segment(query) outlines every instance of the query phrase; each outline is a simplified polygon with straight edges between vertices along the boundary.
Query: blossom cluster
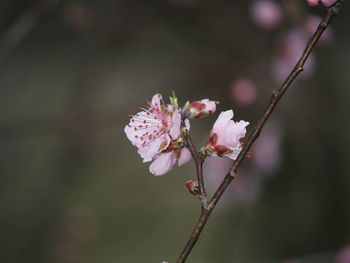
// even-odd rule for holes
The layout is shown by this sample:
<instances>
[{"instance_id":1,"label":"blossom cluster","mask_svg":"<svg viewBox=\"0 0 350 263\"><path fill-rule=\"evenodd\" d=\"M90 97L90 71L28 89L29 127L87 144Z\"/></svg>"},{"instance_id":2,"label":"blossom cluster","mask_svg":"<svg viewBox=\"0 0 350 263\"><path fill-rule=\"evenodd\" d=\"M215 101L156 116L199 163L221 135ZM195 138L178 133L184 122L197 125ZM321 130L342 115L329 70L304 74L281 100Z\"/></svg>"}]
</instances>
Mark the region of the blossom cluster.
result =
<instances>
[{"instance_id":1,"label":"blossom cluster","mask_svg":"<svg viewBox=\"0 0 350 263\"><path fill-rule=\"evenodd\" d=\"M176 162L180 166L186 163L193 157L186 139L189 134L190 126L190 120L201 118L215 113L218 102L207 99L191 102L187 102L183 107L179 107L177 99L174 94L170 99L170 104L165 104L161 95L156 93L150 101L146 101L145 107L139 107L140 111L134 115L129 115L130 121L124 130L127 137L133 145L137 147L139 154L144 162L152 162L148 170L153 174L157 176L165 174L172 169ZM235 160L242 148L242 144L240 139L244 137L246 132L246 127L249 123L245 121L236 122L232 120L233 116L233 110L228 110L221 113L214 124L208 142L201 149L201 154L206 157L216 157L214 156L226 157Z\"/></svg>"}]
</instances>

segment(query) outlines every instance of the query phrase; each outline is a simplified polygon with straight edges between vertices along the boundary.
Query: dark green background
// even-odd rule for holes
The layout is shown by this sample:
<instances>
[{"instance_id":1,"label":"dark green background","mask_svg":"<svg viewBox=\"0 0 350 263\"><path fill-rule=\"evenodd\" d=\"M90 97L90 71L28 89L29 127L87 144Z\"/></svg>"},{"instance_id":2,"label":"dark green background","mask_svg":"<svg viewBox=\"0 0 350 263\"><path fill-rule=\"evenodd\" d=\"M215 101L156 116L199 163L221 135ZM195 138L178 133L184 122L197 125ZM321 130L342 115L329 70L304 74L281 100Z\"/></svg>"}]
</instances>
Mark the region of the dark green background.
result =
<instances>
[{"instance_id":1,"label":"dark green background","mask_svg":"<svg viewBox=\"0 0 350 263\"><path fill-rule=\"evenodd\" d=\"M4 263L78 262L91 263L158 263L164 260L174 263L199 214L199 203L183 188L184 182L195 177L193 164L174 169L164 177L152 177L148 171L148 164L143 164L135 149L126 138L123 130L128 121L127 115L158 91L167 97L174 89L183 105L188 100L206 98L221 101L219 111L233 108L238 119L254 122L262 112L271 92L278 84L273 80L269 65L276 49L277 39L295 24L287 18L282 28L272 32L261 30L252 23L249 13L249 1L194 1L189 5L177 4L171 1L84 0L65 1L46 11L41 11L40 19L12 51L0 61L0 259ZM284 160L279 170L264 183L262 192L254 202L220 206L213 214L200 240L188 262L199 263L229 262L242 263L283 262L295 258L303 262L332 262L336 253L350 242L350 148L349 133L350 65L349 6L348 2L333 25L335 40L330 47L317 49L317 66L314 74L295 83L288 92L274 114L283 128L282 156ZM20 0L2 0L0 4L0 37L4 35L38 1ZM257 102L248 107L233 105L228 96L232 80L247 76L257 82L258 96ZM192 129L196 144L204 143L215 117L194 122ZM302 0L298 0L302 13L324 13L321 7L309 8Z\"/></svg>"}]
</instances>

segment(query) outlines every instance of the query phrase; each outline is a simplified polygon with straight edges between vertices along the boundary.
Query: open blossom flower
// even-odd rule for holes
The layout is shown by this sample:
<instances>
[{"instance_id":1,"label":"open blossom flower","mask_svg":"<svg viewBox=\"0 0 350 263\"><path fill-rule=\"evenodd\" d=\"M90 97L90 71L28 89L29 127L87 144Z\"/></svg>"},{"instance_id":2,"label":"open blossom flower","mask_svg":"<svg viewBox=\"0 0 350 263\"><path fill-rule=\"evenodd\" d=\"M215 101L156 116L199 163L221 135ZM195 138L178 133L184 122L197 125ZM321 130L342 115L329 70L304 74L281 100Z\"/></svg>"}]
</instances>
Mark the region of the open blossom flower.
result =
<instances>
[{"instance_id":1,"label":"open blossom flower","mask_svg":"<svg viewBox=\"0 0 350 263\"><path fill-rule=\"evenodd\" d=\"M132 116L129 124L125 128L124 130L131 143L138 148L138 152L143 159L143 162L148 162L153 160L158 154L167 149L172 140L176 139L180 136L181 116L179 110L172 105L165 105L160 94L153 95L152 102L147 102L148 105L144 108L140 108L142 111Z\"/></svg>"},{"instance_id":2,"label":"open blossom flower","mask_svg":"<svg viewBox=\"0 0 350 263\"><path fill-rule=\"evenodd\" d=\"M186 148L185 147L181 148L173 148L171 145L166 151L157 156L150 166L149 169L152 174L156 176L160 176L170 171L177 161L178 161L178 165L180 166L186 163L191 159L191 155L190 151Z\"/></svg>"},{"instance_id":3,"label":"open blossom flower","mask_svg":"<svg viewBox=\"0 0 350 263\"><path fill-rule=\"evenodd\" d=\"M316 5L320 3L320 2L324 4L327 7L331 6L338 0L307 0L308 4L311 5Z\"/></svg>"},{"instance_id":4,"label":"open blossom flower","mask_svg":"<svg viewBox=\"0 0 350 263\"><path fill-rule=\"evenodd\" d=\"M249 122L243 121L236 122L232 120L233 116L233 112L231 109L220 114L213 127L211 132L209 141L203 150L206 155L213 156L224 156L234 160L236 159L239 153L242 148L241 144L240 139L245 136L246 130L246 126L249 125Z\"/></svg>"},{"instance_id":5,"label":"open blossom flower","mask_svg":"<svg viewBox=\"0 0 350 263\"><path fill-rule=\"evenodd\" d=\"M188 119L196 119L204 117L213 114L216 110L216 105L219 102L211 101L208 99L203 99L199 101L190 102L192 103L187 102L183 109L183 116Z\"/></svg>"}]
</instances>

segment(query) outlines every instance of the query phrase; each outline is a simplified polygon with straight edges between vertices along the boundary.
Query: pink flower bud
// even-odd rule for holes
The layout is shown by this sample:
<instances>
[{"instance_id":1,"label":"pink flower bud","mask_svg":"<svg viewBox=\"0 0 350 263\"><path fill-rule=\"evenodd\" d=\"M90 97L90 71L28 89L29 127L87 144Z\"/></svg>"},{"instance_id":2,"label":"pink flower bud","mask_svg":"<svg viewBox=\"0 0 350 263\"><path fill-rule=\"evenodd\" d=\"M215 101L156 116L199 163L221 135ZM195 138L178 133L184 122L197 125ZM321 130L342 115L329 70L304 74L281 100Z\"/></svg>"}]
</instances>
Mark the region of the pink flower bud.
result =
<instances>
[{"instance_id":1,"label":"pink flower bud","mask_svg":"<svg viewBox=\"0 0 350 263\"><path fill-rule=\"evenodd\" d=\"M252 5L251 10L251 14L254 21L257 25L263 28L268 29L273 29L277 27L281 24L282 18L282 12L280 6L276 3L270 0L256 0Z\"/></svg>"},{"instance_id":2,"label":"pink flower bud","mask_svg":"<svg viewBox=\"0 0 350 263\"><path fill-rule=\"evenodd\" d=\"M190 180L185 183L185 188L192 194L196 196L199 195L198 182L195 180Z\"/></svg>"},{"instance_id":3,"label":"pink flower bud","mask_svg":"<svg viewBox=\"0 0 350 263\"><path fill-rule=\"evenodd\" d=\"M219 102L211 101L208 99L203 99L203 100L191 102L192 103L187 102L185 106L184 105L183 114L184 118L191 119L195 118L196 119L204 117L213 114L216 110L216 105Z\"/></svg>"}]
</instances>

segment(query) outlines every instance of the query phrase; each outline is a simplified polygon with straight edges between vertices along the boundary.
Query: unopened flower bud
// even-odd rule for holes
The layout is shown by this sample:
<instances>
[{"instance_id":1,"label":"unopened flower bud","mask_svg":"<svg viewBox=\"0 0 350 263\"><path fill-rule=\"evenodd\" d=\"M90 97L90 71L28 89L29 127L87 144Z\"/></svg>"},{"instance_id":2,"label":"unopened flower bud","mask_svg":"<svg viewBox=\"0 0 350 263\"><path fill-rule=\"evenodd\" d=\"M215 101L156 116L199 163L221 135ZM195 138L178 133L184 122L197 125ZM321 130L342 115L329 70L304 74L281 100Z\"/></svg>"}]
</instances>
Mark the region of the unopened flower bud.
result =
<instances>
[{"instance_id":1,"label":"unopened flower bud","mask_svg":"<svg viewBox=\"0 0 350 263\"><path fill-rule=\"evenodd\" d=\"M195 180L189 180L191 181L187 181L185 184L186 189L192 194L196 196L200 195L199 194L198 182Z\"/></svg>"},{"instance_id":2,"label":"unopened flower bud","mask_svg":"<svg viewBox=\"0 0 350 263\"><path fill-rule=\"evenodd\" d=\"M184 118L188 119L192 119L194 118L196 119L204 117L213 114L216 110L216 105L219 102L211 101L208 99L203 99L203 100L191 102L192 103L187 102L183 109L182 113Z\"/></svg>"}]
</instances>

